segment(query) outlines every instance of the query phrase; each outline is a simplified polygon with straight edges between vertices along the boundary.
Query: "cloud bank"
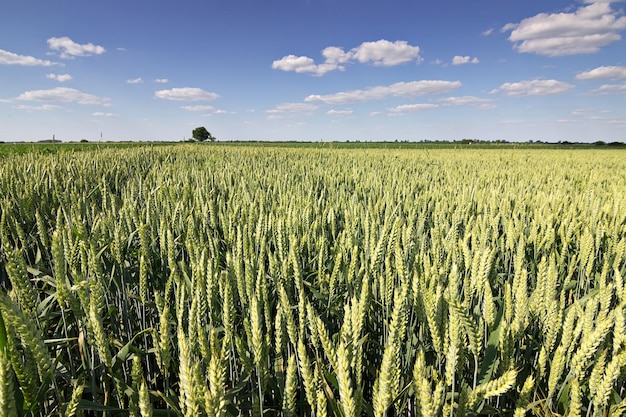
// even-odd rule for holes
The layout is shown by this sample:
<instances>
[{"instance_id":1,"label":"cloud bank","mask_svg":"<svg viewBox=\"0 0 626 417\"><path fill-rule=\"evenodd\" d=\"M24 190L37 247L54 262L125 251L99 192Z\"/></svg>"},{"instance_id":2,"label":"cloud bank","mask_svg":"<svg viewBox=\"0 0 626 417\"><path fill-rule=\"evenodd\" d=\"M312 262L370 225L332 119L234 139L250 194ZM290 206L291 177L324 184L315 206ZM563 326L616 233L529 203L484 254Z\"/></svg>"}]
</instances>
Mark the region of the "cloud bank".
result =
<instances>
[{"instance_id":1,"label":"cloud bank","mask_svg":"<svg viewBox=\"0 0 626 417\"><path fill-rule=\"evenodd\" d=\"M332 110L327 111L326 114L332 116L346 116L351 115L353 114L353 110L349 109L341 110L330 109Z\"/></svg>"},{"instance_id":2,"label":"cloud bank","mask_svg":"<svg viewBox=\"0 0 626 417\"><path fill-rule=\"evenodd\" d=\"M304 100L308 102L319 101L328 104L342 104L352 102L378 100L388 97L412 97L426 95L444 94L453 91L462 85L460 81L424 80L419 81L405 82L400 82L385 86L377 86L364 89L353 90L327 95L309 95Z\"/></svg>"},{"instance_id":3,"label":"cloud bank","mask_svg":"<svg viewBox=\"0 0 626 417\"><path fill-rule=\"evenodd\" d=\"M48 47L53 50L60 52L60 57L66 59L70 58L97 55L103 54L106 51L104 47L90 43L82 44L77 43L68 37L52 37L47 40Z\"/></svg>"},{"instance_id":4,"label":"cloud bank","mask_svg":"<svg viewBox=\"0 0 626 417\"><path fill-rule=\"evenodd\" d=\"M32 111L49 111L53 110L62 109L62 107L57 105L46 104L38 106L22 105L13 106L14 109L20 110L24 110L29 112Z\"/></svg>"},{"instance_id":5,"label":"cloud bank","mask_svg":"<svg viewBox=\"0 0 626 417\"><path fill-rule=\"evenodd\" d=\"M21 55L4 50L0 49L0 64L5 65L37 66L54 66L59 64L51 61L39 59L34 57L30 56Z\"/></svg>"},{"instance_id":6,"label":"cloud bank","mask_svg":"<svg viewBox=\"0 0 626 417\"><path fill-rule=\"evenodd\" d=\"M155 92L155 96L162 99L180 101L210 101L216 99L220 97L217 93L209 92L203 90L199 88L185 87L183 88L174 88L167 90L162 90Z\"/></svg>"},{"instance_id":7,"label":"cloud bank","mask_svg":"<svg viewBox=\"0 0 626 417\"><path fill-rule=\"evenodd\" d=\"M621 39L619 31L626 29L626 17L611 7L611 1L587 1L585 5L570 13L541 13L525 19L518 23L509 23L502 28L503 32L511 31L509 38L516 50L522 53L533 53L546 56L560 56L595 53L605 46Z\"/></svg>"},{"instance_id":8,"label":"cloud bank","mask_svg":"<svg viewBox=\"0 0 626 417\"><path fill-rule=\"evenodd\" d=\"M360 45L346 52L343 48L332 46L325 48L322 52L325 62L317 65L312 58L305 56L288 55L272 63L272 68L288 72L307 73L319 76L335 70L345 71L345 64L356 62L378 66L384 66L389 67L411 62L421 63L423 60L420 55L420 47L409 45L407 41L398 41L392 42L382 39L374 42L364 42Z\"/></svg>"},{"instance_id":9,"label":"cloud bank","mask_svg":"<svg viewBox=\"0 0 626 417\"><path fill-rule=\"evenodd\" d=\"M547 80L527 80L511 83L504 83L498 88L491 91L490 94L503 93L508 96L540 96L560 94L570 90L575 87L568 83L552 79Z\"/></svg>"},{"instance_id":10,"label":"cloud bank","mask_svg":"<svg viewBox=\"0 0 626 417\"><path fill-rule=\"evenodd\" d=\"M48 101L59 102L73 102L84 105L101 105L108 106L110 99L100 97L71 88L63 87L58 87L53 89L27 91L16 97L16 100L27 101L35 101L44 102Z\"/></svg>"},{"instance_id":11,"label":"cloud bank","mask_svg":"<svg viewBox=\"0 0 626 417\"><path fill-rule=\"evenodd\" d=\"M617 94L622 93L626 93L626 83L624 84L605 84L595 89L591 90L588 94L596 95Z\"/></svg>"},{"instance_id":12,"label":"cloud bank","mask_svg":"<svg viewBox=\"0 0 626 417\"><path fill-rule=\"evenodd\" d=\"M495 108L495 104L494 106L491 99L482 98L473 96L461 96L457 97L448 97L437 100L442 103L443 106L459 106L468 105L477 107L481 109L491 109Z\"/></svg>"},{"instance_id":13,"label":"cloud bank","mask_svg":"<svg viewBox=\"0 0 626 417\"><path fill-rule=\"evenodd\" d=\"M318 107L317 105L304 103L284 103L278 105L273 109L265 111L267 113L271 114L280 113L309 113L315 111Z\"/></svg>"},{"instance_id":14,"label":"cloud bank","mask_svg":"<svg viewBox=\"0 0 626 417\"><path fill-rule=\"evenodd\" d=\"M51 73L46 75L46 78L54 80L61 82L65 82L73 79L73 77L69 74L55 74Z\"/></svg>"},{"instance_id":15,"label":"cloud bank","mask_svg":"<svg viewBox=\"0 0 626 417\"><path fill-rule=\"evenodd\" d=\"M605 79L615 80L626 79L626 67L620 66L601 66L592 70L580 73L576 75L576 79L581 80L607 80Z\"/></svg>"},{"instance_id":16,"label":"cloud bank","mask_svg":"<svg viewBox=\"0 0 626 417\"><path fill-rule=\"evenodd\" d=\"M478 58L476 57L472 58L469 56L454 56L452 60L452 65L474 64L478 64L480 62Z\"/></svg>"},{"instance_id":17,"label":"cloud bank","mask_svg":"<svg viewBox=\"0 0 626 417\"><path fill-rule=\"evenodd\" d=\"M400 105L393 108L389 109L389 115L400 115L409 112L414 112L418 111L432 109L440 107L438 104L426 103L420 103L416 104L410 104Z\"/></svg>"},{"instance_id":18,"label":"cloud bank","mask_svg":"<svg viewBox=\"0 0 626 417\"><path fill-rule=\"evenodd\" d=\"M214 107L213 106L205 105L190 105L188 106L182 106L181 108L187 111L193 111L197 112L204 111L213 111Z\"/></svg>"}]
</instances>

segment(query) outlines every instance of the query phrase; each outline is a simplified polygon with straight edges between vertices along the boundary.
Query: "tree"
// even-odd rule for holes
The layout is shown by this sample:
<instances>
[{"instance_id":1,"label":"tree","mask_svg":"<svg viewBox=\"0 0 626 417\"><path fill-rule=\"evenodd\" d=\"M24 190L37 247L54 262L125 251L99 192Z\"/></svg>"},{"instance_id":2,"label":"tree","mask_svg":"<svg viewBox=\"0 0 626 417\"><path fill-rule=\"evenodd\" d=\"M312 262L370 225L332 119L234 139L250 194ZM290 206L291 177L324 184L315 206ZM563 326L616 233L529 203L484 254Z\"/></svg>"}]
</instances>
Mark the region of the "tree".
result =
<instances>
[{"instance_id":1,"label":"tree","mask_svg":"<svg viewBox=\"0 0 626 417\"><path fill-rule=\"evenodd\" d=\"M208 140L213 141L216 139L208 131L204 126L196 128L192 132L192 136L194 140L202 142Z\"/></svg>"}]
</instances>

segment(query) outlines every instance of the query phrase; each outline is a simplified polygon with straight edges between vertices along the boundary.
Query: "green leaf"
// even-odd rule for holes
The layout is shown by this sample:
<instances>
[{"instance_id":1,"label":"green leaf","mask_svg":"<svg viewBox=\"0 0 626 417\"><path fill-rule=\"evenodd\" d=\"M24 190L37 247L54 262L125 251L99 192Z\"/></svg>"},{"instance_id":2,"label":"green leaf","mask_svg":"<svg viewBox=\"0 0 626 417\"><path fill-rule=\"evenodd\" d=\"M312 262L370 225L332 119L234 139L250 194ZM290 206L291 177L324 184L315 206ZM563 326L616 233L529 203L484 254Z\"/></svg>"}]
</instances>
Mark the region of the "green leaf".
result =
<instances>
[{"instance_id":1,"label":"green leaf","mask_svg":"<svg viewBox=\"0 0 626 417\"><path fill-rule=\"evenodd\" d=\"M560 395L557 399L558 406L557 410L561 410L563 412L569 408L570 396L570 392L572 381L569 375L563 383L564 385L561 389Z\"/></svg>"},{"instance_id":2,"label":"green leaf","mask_svg":"<svg viewBox=\"0 0 626 417\"><path fill-rule=\"evenodd\" d=\"M178 405L175 399L166 396L160 391L154 391L158 397L162 399L168 406L172 408L172 415L182 416L182 414L178 408Z\"/></svg>"},{"instance_id":3,"label":"green leaf","mask_svg":"<svg viewBox=\"0 0 626 417\"><path fill-rule=\"evenodd\" d=\"M152 331L152 328L148 328L141 331L134 335L132 339L125 345L121 348L114 358L114 362L112 367L114 371L115 370L119 369L122 363L126 361L129 357L131 353L143 354L143 351L132 345L137 337L145 333Z\"/></svg>"},{"instance_id":4,"label":"green leaf","mask_svg":"<svg viewBox=\"0 0 626 417\"><path fill-rule=\"evenodd\" d=\"M492 379L493 375L499 364L498 354L500 333L502 324L502 312L500 312L499 317L496 318L498 324L494 330L491 333L488 340L483 357L482 366L478 378L478 384L484 384L488 382Z\"/></svg>"},{"instance_id":5,"label":"green leaf","mask_svg":"<svg viewBox=\"0 0 626 417\"><path fill-rule=\"evenodd\" d=\"M7 337L6 330L2 314L0 312L0 350L5 351L7 347Z\"/></svg>"}]
</instances>

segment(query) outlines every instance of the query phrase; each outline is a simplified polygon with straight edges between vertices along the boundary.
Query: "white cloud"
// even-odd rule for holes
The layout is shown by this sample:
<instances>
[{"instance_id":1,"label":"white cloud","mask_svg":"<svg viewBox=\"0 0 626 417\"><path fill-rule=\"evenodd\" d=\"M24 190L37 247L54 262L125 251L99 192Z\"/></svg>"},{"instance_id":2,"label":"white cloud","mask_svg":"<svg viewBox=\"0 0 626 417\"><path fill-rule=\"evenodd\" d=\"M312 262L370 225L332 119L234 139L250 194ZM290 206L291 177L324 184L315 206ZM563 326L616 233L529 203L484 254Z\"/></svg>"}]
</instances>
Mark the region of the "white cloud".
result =
<instances>
[{"instance_id":1,"label":"white cloud","mask_svg":"<svg viewBox=\"0 0 626 417\"><path fill-rule=\"evenodd\" d=\"M91 116L102 117L115 117L120 115L116 113L95 112L91 114L93 115Z\"/></svg>"},{"instance_id":2,"label":"white cloud","mask_svg":"<svg viewBox=\"0 0 626 417\"><path fill-rule=\"evenodd\" d=\"M46 75L46 78L62 82L68 81L73 79L73 77L71 75L67 74L55 74L51 73Z\"/></svg>"},{"instance_id":3,"label":"white cloud","mask_svg":"<svg viewBox=\"0 0 626 417\"><path fill-rule=\"evenodd\" d=\"M305 56L288 55L272 62L272 68L284 71L290 71L300 73L308 73L319 76L335 70L345 71L345 65L352 62L371 63L376 66L394 66L413 61L421 64L420 47L409 45L407 41L398 41L392 42L383 39L373 42L364 42L360 45L346 52L340 47L332 46L325 48L322 52L325 62L317 65L313 58Z\"/></svg>"},{"instance_id":4,"label":"white cloud","mask_svg":"<svg viewBox=\"0 0 626 417\"><path fill-rule=\"evenodd\" d=\"M63 87L57 87L57 88L46 90L36 90L24 92L16 98L17 100L28 101L49 101L70 102L74 102L85 105L101 105L108 106L110 99L96 96L91 94L85 93L75 89Z\"/></svg>"},{"instance_id":5,"label":"white cloud","mask_svg":"<svg viewBox=\"0 0 626 417\"><path fill-rule=\"evenodd\" d=\"M456 65L469 64L469 63L473 64L477 64L479 63L479 59L475 57L471 58L470 56L458 56L458 55L453 57L452 61L452 65Z\"/></svg>"},{"instance_id":6,"label":"white cloud","mask_svg":"<svg viewBox=\"0 0 626 417\"><path fill-rule=\"evenodd\" d=\"M394 66L414 61L421 64L420 49L418 46L411 46L405 41L398 41L392 42L382 39L374 42L365 42L350 51L350 55L361 63L366 63L370 62L377 66Z\"/></svg>"},{"instance_id":7,"label":"white cloud","mask_svg":"<svg viewBox=\"0 0 626 417\"><path fill-rule=\"evenodd\" d=\"M141 77L134 79L130 79L126 81L126 83L131 84L138 84L143 83L143 79Z\"/></svg>"},{"instance_id":8,"label":"white cloud","mask_svg":"<svg viewBox=\"0 0 626 417\"><path fill-rule=\"evenodd\" d=\"M416 104L410 104L400 105L393 108L389 109L389 114L396 115L403 114L408 112L412 112L437 108L440 106L438 104L426 103L420 103Z\"/></svg>"},{"instance_id":9,"label":"white cloud","mask_svg":"<svg viewBox=\"0 0 626 417\"><path fill-rule=\"evenodd\" d=\"M608 124L624 124L626 121L626 119L617 117L617 119L611 110L601 110L590 108L581 108L573 110L571 114L575 117L577 121L584 120Z\"/></svg>"},{"instance_id":10,"label":"white cloud","mask_svg":"<svg viewBox=\"0 0 626 417\"><path fill-rule=\"evenodd\" d=\"M272 63L272 68L288 72L291 71L298 73L309 73L320 76L325 74L328 72L333 71L338 69L342 70L345 68L335 63L315 64L313 59L305 56L288 55Z\"/></svg>"},{"instance_id":11,"label":"white cloud","mask_svg":"<svg viewBox=\"0 0 626 417\"><path fill-rule=\"evenodd\" d=\"M481 98L472 96L461 96L457 97L448 97L437 100L445 106L457 106L468 105L475 106L482 109L492 109L496 107L492 103L492 99Z\"/></svg>"},{"instance_id":12,"label":"white cloud","mask_svg":"<svg viewBox=\"0 0 626 417\"><path fill-rule=\"evenodd\" d=\"M329 104L340 104L359 101L379 100L388 97L412 97L424 95L442 94L453 91L462 85L460 81L424 80L419 81L405 82L400 82L385 86L378 86L357 90L353 90L327 95L310 95L304 99L308 102L315 101L320 101Z\"/></svg>"},{"instance_id":13,"label":"white cloud","mask_svg":"<svg viewBox=\"0 0 626 417\"><path fill-rule=\"evenodd\" d=\"M157 83L166 84L170 81L166 78L160 78L155 79L156 84Z\"/></svg>"},{"instance_id":14,"label":"white cloud","mask_svg":"<svg viewBox=\"0 0 626 417\"><path fill-rule=\"evenodd\" d=\"M314 113L314 111L318 109L318 105L303 103L284 103L276 106L274 109L266 110L265 113L268 114L267 120L279 120L284 118L285 116L292 117L299 114L302 115L309 115Z\"/></svg>"},{"instance_id":15,"label":"white cloud","mask_svg":"<svg viewBox=\"0 0 626 417\"><path fill-rule=\"evenodd\" d=\"M493 30L495 29L491 28L489 29L488 29L482 32L482 35L485 36L489 36L495 31Z\"/></svg>"},{"instance_id":16,"label":"white cloud","mask_svg":"<svg viewBox=\"0 0 626 417\"><path fill-rule=\"evenodd\" d=\"M345 116L353 114L353 110L349 109L341 110L330 109L326 114L328 115L335 116Z\"/></svg>"},{"instance_id":17,"label":"white cloud","mask_svg":"<svg viewBox=\"0 0 626 417\"><path fill-rule=\"evenodd\" d=\"M68 37L52 37L47 40L47 43L50 49L60 51L61 58L71 58L79 56L89 56L102 54L106 51L104 47L90 43L86 44L79 44L75 42Z\"/></svg>"},{"instance_id":18,"label":"white cloud","mask_svg":"<svg viewBox=\"0 0 626 417\"><path fill-rule=\"evenodd\" d=\"M284 103L277 106L273 109L265 111L270 114L281 113L310 113L318 109L318 105L303 103Z\"/></svg>"},{"instance_id":19,"label":"white cloud","mask_svg":"<svg viewBox=\"0 0 626 417\"><path fill-rule=\"evenodd\" d=\"M559 56L594 53L604 46L620 40L619 31L626 29L626 17L619 12L611 8L611 1L587 1L588 5L580 7L572 13L542 13L525 19L518 23L509 23L502 28L502 32L511 31L509 39L514 44L514 48L523 53L534 53L547 56Z\"/></svg>"},{"instance_id":20,"label":"white cloud","mask_svg":"<svg viewBox=\"0 0 626 417\"><path fill-rule=\"evenodd\" d=\"M61 109L63 107L56 105L45 104L40 106L21 105L13 106L14 109L20 110L33 111L37 111L41 110L46 111Z\"/></svg>"},{"instance_id":21,"label":"white cloud","mask_svg":"<svg viewBox=\"0 0 626 417\"><path fill-rule=\"evenodd\" d=\"M342 48L333 46L325 48L322 52L322 55L326 58L326 63L331 64L345 64L349 62L351 58L350 54L345 52Z\"/></svg>"},{"instance_id":22,"label":"white cloud","mask_svg":"<svg viewBox=\"0 0 626 417\"><path fill-rule=\"evenodd\" d=\"M278 60L274 61L271 68L278 69L285 71L306 72L311 72L310 67L315 67L314 60L311 58L304 56L288 55Z\"/></svg>"},{"instance_id":23,"label":"white cloud","mask_svg":"<svg viewBox=\"0 0 626 417\"><path fill-rule=\"evenodd\" d=\"M609 79L613 80L626 79L626 67L620 66L601 66L592 70L580 73L576 75L576 79L583 80L600 80Z\"/></svg>"},{"instance_id":24,"label":"white cloud","mask_svg":"<svg viewBox=\"0 0 626 417\"><path fill-rule=\"evenodd\" d=\"M626 93L626 84L605 84L591 91L587 94L596 94L600 95L609 94Z\"/></svg>"},{"instance_id":25,"label":"white cloud","mask_svg":"<svg viewBox=\"0 0 626 417\"><path fill-rule=\"evenodd\" d=\"M60 64L47 60L43 60L30 56L19 55L11 52L0 49L0 64L7 65L37 66L51 66L58 65Z\"/></svg>"},{"instance_id":26,"label":"white cloud","mask_svg":"<svg viewBox=\"0 0 626 417\"><path fill-rule=\"evenodd\" d=\"M213 106L205 105L191 105L187 106L182 106L181 108L188 111L213 111L214 107Z\"/></svg>"},{"instance_id":27,"label":"white cloud","mask_svg":"<svg viewBox=\"0 0 626 417\"><path fill-rule=\"evenodd\" d=\"M559 94L566 92L575 87L570 84L556 80L551 79L549 80L528 80L512 83L504 83L498 88L491 91L490 93L493 94L501 92L509 96L539 96Z\"/></svg>"},{"instance_id":28,"label":"white cloud","mask_svg":"<svg viewBox=\"0 0 626 417\"><path fill-rule=\"evenodd\" d=\"M167 90L162 90L155 92L155 97L163 99L181 101L210 101L219 98L219 95L215 93L205 91L199 88L183 87L185 88L174 88Z\"/></svg>"}]
</instances>

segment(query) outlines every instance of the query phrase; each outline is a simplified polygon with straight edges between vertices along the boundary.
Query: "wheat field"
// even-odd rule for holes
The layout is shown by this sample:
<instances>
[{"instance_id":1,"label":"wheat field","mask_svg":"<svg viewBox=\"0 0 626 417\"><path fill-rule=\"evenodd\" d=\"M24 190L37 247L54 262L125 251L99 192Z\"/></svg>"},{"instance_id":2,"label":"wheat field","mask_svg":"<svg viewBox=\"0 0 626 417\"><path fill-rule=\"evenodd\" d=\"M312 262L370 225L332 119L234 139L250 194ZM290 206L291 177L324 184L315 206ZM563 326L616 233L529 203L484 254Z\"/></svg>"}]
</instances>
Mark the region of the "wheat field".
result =
<instances>
[{"instance_id":1,"label":"wheat field","mask_svg":"<svg viewBox=\"0 0 626 417\"><path fill-rule=\"evenodd\" d=\"M466 415L621 416L626 410L626 154L620 150L452 150L316 149L181 145L62 153L10 155L0 159L0 416L130 415L135 416L462 416Z\"/></svg>"}]
</instances>

